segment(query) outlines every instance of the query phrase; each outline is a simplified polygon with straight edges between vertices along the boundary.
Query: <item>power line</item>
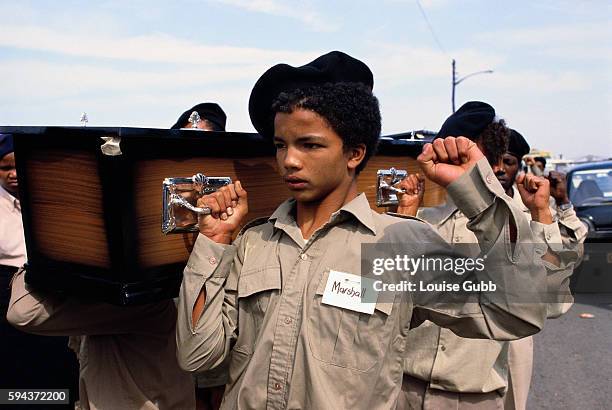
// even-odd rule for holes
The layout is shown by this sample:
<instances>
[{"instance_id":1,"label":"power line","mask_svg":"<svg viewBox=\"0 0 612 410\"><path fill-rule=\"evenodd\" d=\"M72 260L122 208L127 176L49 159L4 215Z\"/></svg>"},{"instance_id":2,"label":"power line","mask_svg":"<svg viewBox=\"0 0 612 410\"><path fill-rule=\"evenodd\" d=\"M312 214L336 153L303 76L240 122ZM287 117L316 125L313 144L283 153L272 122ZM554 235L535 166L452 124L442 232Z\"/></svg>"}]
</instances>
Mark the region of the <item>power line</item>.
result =
<instances>
[{"instance_id":1,"label":"power line","mask_svg":"<svg viewBox=\"0 0 612 410\"><path fill-rule=\"evenodd\" d=\"M448 56L448 54L442 45L437 36L434 30L432 25L431 25L427 16L424 10L421 5L419 0L415 0L422 15L431 33L434 40L442 52Z\"/></svg>"}]
</instances>

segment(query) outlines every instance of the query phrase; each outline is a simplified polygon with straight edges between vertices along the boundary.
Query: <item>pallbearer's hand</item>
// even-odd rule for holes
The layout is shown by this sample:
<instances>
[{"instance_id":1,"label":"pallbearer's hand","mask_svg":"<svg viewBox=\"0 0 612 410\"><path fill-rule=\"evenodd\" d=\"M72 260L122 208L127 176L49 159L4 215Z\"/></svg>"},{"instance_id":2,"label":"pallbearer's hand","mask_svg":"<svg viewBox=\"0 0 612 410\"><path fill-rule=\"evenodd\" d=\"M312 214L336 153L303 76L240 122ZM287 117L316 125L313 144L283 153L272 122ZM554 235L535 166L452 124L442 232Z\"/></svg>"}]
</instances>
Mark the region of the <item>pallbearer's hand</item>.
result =
<instances>
[{"instance_id":1,"label":"pallbearer's hand","mask_svg":"<svg viewBox=\"0 0 612 410\"><path fill-rule=\"evenodd\" d=\"M398 205L397 212L402 214L415 216L422 203L424 194L424 185L425 179L421 174L417 173L415 174L411 174L395 185L398 189L403 189L406 193L397 193L398 201Z\"/></svg>"},{"instance_id":2,"label":"pallbearer's hand","mask_svg":"<svg viewBox=\"0 0 612 410\"><path fill-rule=\"evenodd\" d=\"M241 223L248 212L247 192L243 188L239 180L233 183L225 186L210 194L202 196L197 203L197 207L207 207L211 209L211 215L199 215L198 222L200 233L219 243L230 243L233 234L241 225Z\"/></svg>"},{"instance_id":3,"label":"pallbearer's hand","mask_svg":"<svg viewBox=\"0 0 612 410\"><path fill-rule=\"evenodd\" d=\"M480 160L484 155L474 142L465 137L448 137L436 139L431 143L425 144L422 153L418 156L417 160L423 172L427 178L440 185L446 187L457 179Z\"/></svg>"}]
</instances>

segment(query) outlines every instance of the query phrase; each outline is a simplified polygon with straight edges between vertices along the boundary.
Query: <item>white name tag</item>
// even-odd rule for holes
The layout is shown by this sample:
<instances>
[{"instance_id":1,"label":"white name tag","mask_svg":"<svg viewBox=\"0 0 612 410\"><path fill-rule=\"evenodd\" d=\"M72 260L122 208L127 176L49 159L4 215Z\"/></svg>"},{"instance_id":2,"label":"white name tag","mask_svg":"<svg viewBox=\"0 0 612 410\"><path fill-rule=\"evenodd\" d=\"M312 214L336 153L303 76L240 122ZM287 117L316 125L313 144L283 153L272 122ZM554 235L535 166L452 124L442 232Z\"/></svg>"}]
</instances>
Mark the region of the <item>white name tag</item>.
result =
<instances>
[{"instance_id":1,"label":"white name tag","mask_svg":"<svg viewBox=\"0 0 612 410\"><path fill-rule=\"evenodd\" d=\"M368 278L353 274L330 270L323 296L322 303L363 313L373 314L378 296L378 292L373 288L374 279Z\"/></svg>"}]
</instances>

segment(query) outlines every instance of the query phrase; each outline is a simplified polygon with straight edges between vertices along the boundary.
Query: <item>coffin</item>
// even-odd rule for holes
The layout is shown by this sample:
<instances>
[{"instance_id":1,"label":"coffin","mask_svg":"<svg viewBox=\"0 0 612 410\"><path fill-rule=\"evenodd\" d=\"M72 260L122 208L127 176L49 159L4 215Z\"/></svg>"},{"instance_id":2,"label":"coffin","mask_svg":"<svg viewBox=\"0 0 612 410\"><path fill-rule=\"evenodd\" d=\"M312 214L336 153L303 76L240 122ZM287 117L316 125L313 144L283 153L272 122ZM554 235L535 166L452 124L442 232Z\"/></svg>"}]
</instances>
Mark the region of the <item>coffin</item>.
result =
<instances>
[{"instance_id":1,"label":"coffin","mask_svg":"<svg viewBox=\"0 0 612 410\"><path fill-rule=\"evenodd\" d=\"M197 173L239 179L249 194L249 219L270 215L278 205L290 195L277 173L273 145L256 134L130 128L60 127L1 127L1 132L15 134L15 150L28 258L26 281L34 286L80 297L123 305L144 303L176 296L184 267L196 238L196 232L166 235L161 231L162 183L168 177L189 177ZM424 141L387 139L382 140L379 150L359 176L359 189L366 193L372 207L383 213L386 209L376 207L375 188L378 170L393 167L413 172L417 170L415 156L419 154ZM426 181L425 205L436 205L444 200L444 190L430 181Z\"/></svg>"}]
</instances>

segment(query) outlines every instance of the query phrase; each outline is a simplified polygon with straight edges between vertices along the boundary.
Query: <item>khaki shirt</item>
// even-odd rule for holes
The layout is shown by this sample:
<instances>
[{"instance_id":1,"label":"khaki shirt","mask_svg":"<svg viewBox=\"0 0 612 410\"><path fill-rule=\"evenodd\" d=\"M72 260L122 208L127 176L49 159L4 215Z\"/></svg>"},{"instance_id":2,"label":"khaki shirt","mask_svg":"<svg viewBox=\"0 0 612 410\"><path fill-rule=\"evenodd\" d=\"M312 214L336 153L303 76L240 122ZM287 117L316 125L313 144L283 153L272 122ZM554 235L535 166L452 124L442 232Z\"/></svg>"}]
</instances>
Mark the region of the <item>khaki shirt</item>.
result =
<instances>
[{"instance_id":1,"label":"khaki shirt","mask_svg":"<svg viewBox=\"0 0 612 410\"><path fill-rule=\"evenodd\" d=\"M405 373L430 383L431 388L454 392L475 393L491 392L497 390L504 391L507 387L508 343L489 340L466 339L458 336L449 330L440 327L429 321L408 333L408 345L412 345L414 349L408 349L404 363ZM558 224L545 225L534 221L530 223L533 232L537 239L544 243L560 257L562 266L558 267L545 263L549 273L547 277L549 289L558 289L569 292L569 277L582 251L581 246L571 251L569 242L585 241L586 229L571 210L559 213L551 205L551 213L558 218ZM450 199L442 206L420 209L417 216L433 225L440 235L449 243L477 243L476 235L467 227L469 220ZM556 317L566 312L572 304L570 303L548 303L548 317ZM523 203L517 188L515 186L512 201L523 213L527 219L531 220L530 212Z\"/></svg>"},{"instance_id":2,"label":"khaki shirt","mask_svg":"<svg viewBox=\"0 0 612 410\"><path fill-rule=\"evenodd\" d=\"M428 320L441 324L466 337L481 337L508 340L537 332L543 325L547 310L537 303L515 310L508 303L423 305L413 301L407 292L396 294L395 303L378 301L372 315L324 304L321 300L330 270L361 274L361 247L363 243L412 243L414 255L444 252L449 247L427 224L414 220L403 220L374 212L362 194L333 214L328 222L305 242L293 216L294 201L290 200L281 205L268 220L247 230L230 246L217 244L200 234L185 270L179 298L177 333L178 355L180 366L193 372L216 367L229 357L229 377L222 408L245 408L388 409L394 407L402 381L402 359L406 351L414 348L405 340L409 328ZM448 187L449 194L474 221L483 246L506 257L510 245L504 239L509 212L516 216L520 211L511 206L487 162L483 160ZM530 275L536 279L545 279L546 271L522 257L513 263L503 264L501 275ZM204 286L206 293L204 312L194 328L191 316L196 299ZM528 224L520 221L518 228L523 240L534 242ZM513 280L509 287L522 282Z\"/></svg>"},{"instance_id":3,"label":"khaki shirt","mask_svg":"<svg viewBox=\"0 0 612 410\"><path fill-rule=\"evenodd\" d=\"M20 330L37 334L54 336L65 335L71 336L70 345L76 352L79 359L80 369L79 392L81 409L141 409L145 410L170 409L195 409L195 389L192 375L180 369L177 363L175 338L176 308L173 300L133 307L121 307L99 303L88 304L32 291L24 281L24 274L21 270L13 279L11 297L7 318L11 324Z\"/></svg>"}]
</instances>

